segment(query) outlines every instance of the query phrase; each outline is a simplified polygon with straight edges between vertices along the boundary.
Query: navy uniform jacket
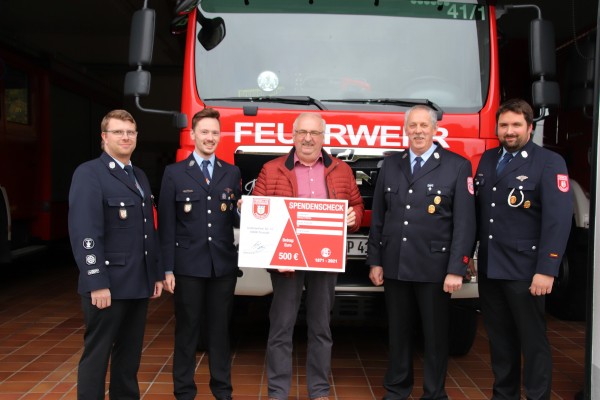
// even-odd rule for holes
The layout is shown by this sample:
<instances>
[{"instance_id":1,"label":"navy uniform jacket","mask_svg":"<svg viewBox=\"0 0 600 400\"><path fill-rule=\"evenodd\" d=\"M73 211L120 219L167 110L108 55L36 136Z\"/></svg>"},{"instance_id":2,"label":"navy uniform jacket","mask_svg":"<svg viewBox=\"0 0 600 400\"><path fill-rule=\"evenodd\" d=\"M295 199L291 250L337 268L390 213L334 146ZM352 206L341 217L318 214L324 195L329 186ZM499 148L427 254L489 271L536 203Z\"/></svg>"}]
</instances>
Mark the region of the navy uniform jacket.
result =
<instances>
[{"instance_id":1,"label":"navy uniform jacket","mask_svg":"<svg viewBox=\"0 0 600 400\"><path fill-rule=\"evenodd\" d=\"M488 150L483 155L475 176L479 247L478 256L478 270L493 279L521 280L531 280L534 274L539 273L554 276L558 275L559 267L569 237L573 211L573 199L570 190L566 166L564 160L557 154L541 147L529 141L496 178L496 166L502 154L502 147Z\"/></svg>"},{"instance_id":2,"label":"navy uniform jacket","mask_svg":"<svg viewBox=\"0 0 600 400\"><path fill-rule=\"evenodd\" d=\"M438 146L417 175L412 177L409 152L393 154L385 158L377 179L373 202L371 227L369 237L367 264L382 266L386 278L417 282L443 282L448 273L465 275L468 261L475 239L475 208L471 176L472 170L471 163L463 157Z\"/></svg>"},{"instance_id":3,"label":"navy uniform jacket","mask_svg":"<svg viewBox=\"0 0 600 400\"><path fill-rule=\"evenodd\" d=\"M164 274L158 265L159 249L154 223L153 199L148 179L141 169L134 167L134 173L144 192L144 197L130 179L126 172L107 154L103 153L99 158L83 163L75 170L71 184L69 196L69 230L71 245L76 262L80 270L78 292L89 297L91 291L109 287L112 299L132 299L147 298L153 295L155 282L164 280Z\"/></svg>"},{"instance_id":4,"label":"navy uniform jacket","mask_svg":"<svg viewBox=\"0 0 600 400\"><path fill-rule=\"evenodd\" d=\"M237 212L237 201L241 195L241 175L238 167L216 158L211 183L207 184L200 168L192 154L186 160L167 166L164 172L159 200L159 229L162 251L164 270L173 270L176 274L199 277L211 277L212 266L217 277L237 273L237 251L234 244L233 227L239 225L239 216Z\"/></svg>"}]
</instances>

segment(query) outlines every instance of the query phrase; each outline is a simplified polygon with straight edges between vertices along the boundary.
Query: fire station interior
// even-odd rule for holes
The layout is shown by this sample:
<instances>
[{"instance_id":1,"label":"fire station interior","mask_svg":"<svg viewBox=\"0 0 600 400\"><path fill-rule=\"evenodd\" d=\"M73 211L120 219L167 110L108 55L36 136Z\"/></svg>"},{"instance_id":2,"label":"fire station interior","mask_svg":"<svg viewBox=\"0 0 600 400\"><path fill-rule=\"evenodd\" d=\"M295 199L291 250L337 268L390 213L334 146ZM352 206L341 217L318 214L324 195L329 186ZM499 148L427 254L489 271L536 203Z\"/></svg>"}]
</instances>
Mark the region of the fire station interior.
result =
<instances>
[{"instance_id":1,"label":"fire station interior","mask_svg":"<svg viewBox=\"0 0 600 400\"><path fill-rule=\"evenodd\" d=\"M134 69L128 62L131 15L144 4L144 0L34 1L0 0L0 47L17 51L44 65L60 63L68 72L87 78L114 102L114 108L125 108L133 113L138 123L140 138L134 161L147 172L154 192L158 192L164 167L174 161L179 141L178 131L165 116L141 113L135 107L133 100L122 95L125 73ZM77 365L82 349L84 327L77 287L77 271L67 241L57 241L1 264L2 279L0 295L0 400L35 399L76 399ZM357 317L334 316L332 324L334 339L330 397L343 400L383 398L382 382L387 365L387 334L384 312L376 307L373 312ZM580 395L585 380L586 346L585 297L585 282L581 282L580 298L560 298L553 312L547 312L548 332L553 354L553 399L573 399ZM232 378L235 399L266 399L265 348L268 329L268 298L241 299L234 310L232 335L233 355ZM172 376L174 318L172 295L167 293L150 303L139 379L142 397L146 399L172 399ZM543 18L554 22L558 70L567 69L573 63L586 70L595 34L597 3L592 0L545 1L541 0L513 0L511 4L534 4L540 7ZM176 0L151 0L148 5L156 10L157 25L152 64L152 91L141 103L149 109L179 110L184 37L170 33ZM450 358L446 388L451 399L482 399L491 397L492 377L487 336L479 317L474 344L466 354L454 355ZM534 9L505 14L498 22L514 74L527 74L528 56L526 50L529 21L536 14ZM300 316L294 344L294 375L291 398L307 398L305 383L306 329ZM208 386L208 356L200 346L197 355L196 379L199 399L212 398ZM411 398L419 398L422 381L422 351L419 345L415 357L415 389ZM77 136L55 145L64 147L64 157L78 157L68 149L77 149ZM99 144L99 123L82 135L98 135L91 143ZM586 248L581 257L574 257L575 262L586 263ZM582 155L589 151L590 143L582 142ZM588 118L584 105L580 105L581 119ZM560 95L576 96L576 91ZM517 95L521 88L511 88ZM0 80L3 62L0 57ZM584 86L593 84L584 80Z\"/></svg>"}]
</instances>

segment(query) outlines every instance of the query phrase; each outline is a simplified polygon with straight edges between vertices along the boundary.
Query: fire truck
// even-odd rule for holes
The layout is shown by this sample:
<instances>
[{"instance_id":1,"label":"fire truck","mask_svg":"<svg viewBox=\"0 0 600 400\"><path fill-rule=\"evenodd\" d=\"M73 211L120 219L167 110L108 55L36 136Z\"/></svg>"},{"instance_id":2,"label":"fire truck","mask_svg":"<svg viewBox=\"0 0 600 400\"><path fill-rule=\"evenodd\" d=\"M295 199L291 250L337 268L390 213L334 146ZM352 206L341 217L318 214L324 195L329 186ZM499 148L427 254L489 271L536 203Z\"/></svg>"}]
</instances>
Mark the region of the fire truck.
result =
<instances>
[{"instance_id":1,"label":"fire truck","mask_svg":"<svg viewBox=\"0 0 600 400\"><path fill-rule=\"evenodd\" d=\"M69 179L76 166L100 152L98 135L92 135L98 128L99 121L110 108L107 104L120 104L122 100L120 96L71 65L48 56L2 42L0 46L0 264L7 263L26 255L39 254L49 249L48 244L67 238L67 219Z\"/></svg>"},{"instance_id":2,"label":"fire truck","mask_svg":"<svg viewBox=\"0 0 600 400\"><path fill-rule=\"evenodd\" d=\"M360 0L349 2L330 0L277 1L273 0L186 0L178 2L171 30L185 34L185 51L181 112L144 109L139 100L150 93L150 71L155 12L145 6L133 16L129 63L137 69L126 75L125 94L133 96L140 110L171 114L181 131L177 160L187 157L195 146L189 136L191 116L205 107L213 107L221 113L221 139L217 156L239 166L242 172L244 194L252 194L253 184L264 162L289 151L292 144L292 124L299 112L319 112L326 121L325 150L346 162L353 169L367 212L360 231L348 237L346 273L340 275L336 289L338 310L341 315L368 314L377 307L361 300L381 291L370 283L365 260L373 192L382 160L388 154L407 150L408 141L403 129L404 113L411 106L424 103L437 111L439 128L435 140L438 145L467 157L475 169L484 151L498 144L495 132L495 113L503 95L497 19L509 12L521 12L524 7L531 8L535 17L531 21L529 90L540 121L559 101L559 85L554 80L556 73L554 35L551 23L542 19L537 6L494 6L495 2L469 0L457 1L396 1ZM453 298L451 345L455 354L468 352L475 334L477 281L472 278ZM240 295L265 296L272 291L268 272L258 269L242 269L235 292Z\"/></svg>"}]
</instances>

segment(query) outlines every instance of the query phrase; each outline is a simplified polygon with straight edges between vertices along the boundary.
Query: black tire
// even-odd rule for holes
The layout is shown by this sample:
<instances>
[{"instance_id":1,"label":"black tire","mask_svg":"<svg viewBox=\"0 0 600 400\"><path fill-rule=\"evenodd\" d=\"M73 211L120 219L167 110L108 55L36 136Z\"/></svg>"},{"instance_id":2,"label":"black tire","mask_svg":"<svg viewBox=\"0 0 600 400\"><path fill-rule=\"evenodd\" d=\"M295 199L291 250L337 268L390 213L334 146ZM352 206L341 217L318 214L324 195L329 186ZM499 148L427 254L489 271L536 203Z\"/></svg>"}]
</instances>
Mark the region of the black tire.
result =
<instances>
[{"instance_id":1,"label":"black tire","mask_svg":"<svg viewBox=\"0 0 600 400\"><path fill-rule=\"evenodd\" d=\"M562 320L581 321L585 320L587 299L587 288L588 252L588 236L589 230L581 228L573 227L570 236L566 252L561 263L559 275L555 280L552 292L546 299L546 310L552 315Z\"/></svg>"},{"instance_id":2,"label":"black tire","mask_svg":"<svg viewBox=\"0 0 600 400\"><path fill-rule=\"evenodd\" d=\"M451 301L449 331L449 354L452 356L464 356L469 352L473 344L476 335L478 315L475 299L457 299Z\"/></svg>"},{"instance_id":3,"label":"black tire","mask_svg":"<svg viewBox=\"0 0 600 400\"><path fill-rule=\"evenodd\" d=\"M2 191L0 189L0 264L7 263L11 261L10 243L8 239L8 228L7 205Z\"/></svg>"}]
</instances>

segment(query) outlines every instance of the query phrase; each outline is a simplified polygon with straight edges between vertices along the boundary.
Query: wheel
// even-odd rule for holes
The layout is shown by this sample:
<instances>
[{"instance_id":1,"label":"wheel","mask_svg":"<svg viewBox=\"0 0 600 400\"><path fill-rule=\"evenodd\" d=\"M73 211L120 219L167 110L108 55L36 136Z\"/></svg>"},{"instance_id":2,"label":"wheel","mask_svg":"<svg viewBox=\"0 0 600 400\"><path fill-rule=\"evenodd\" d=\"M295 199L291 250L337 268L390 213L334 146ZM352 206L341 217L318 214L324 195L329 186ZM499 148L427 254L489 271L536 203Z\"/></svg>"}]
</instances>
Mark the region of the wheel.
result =
<instances>
[{"instance_id":1,"label":"wheel","mask_svg":"<svg viewBox=\"0 0 600 400\"><path fill-rule=\"evenodd\" d=\"M587 260L588 246L588 230L573 226L565 254L562 260L559 272L559 276L555 279L552 293L546 298L546 308L549 313L558 318L565 320L581 321L585 320L587 299L587 274L588 264Z\"/></svg>"},{"instance_id":2,"label":"wheel","mask_svg":"<svg viewBox=\"0 0 600 400\"><path fill-rule=\"evenodd\" d=\"M5 189L0 185L0 264L10 262L11 259L9 235L8 206L8 200Z\"/></svg>"},{"instance_id":3,"label":"wheel","mask_svg":"<svg viewBox=\"0 0 600 400\"><path fill-rule=\"evenodd\" d=\"M478 316L475 299L466 299L462 300L452 300L450 310L449 335L449 354L452 356L464 356L469 352L473 344L476 335L477 327L477 320Z\"/></svg>"}]
</instances>

